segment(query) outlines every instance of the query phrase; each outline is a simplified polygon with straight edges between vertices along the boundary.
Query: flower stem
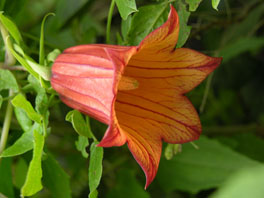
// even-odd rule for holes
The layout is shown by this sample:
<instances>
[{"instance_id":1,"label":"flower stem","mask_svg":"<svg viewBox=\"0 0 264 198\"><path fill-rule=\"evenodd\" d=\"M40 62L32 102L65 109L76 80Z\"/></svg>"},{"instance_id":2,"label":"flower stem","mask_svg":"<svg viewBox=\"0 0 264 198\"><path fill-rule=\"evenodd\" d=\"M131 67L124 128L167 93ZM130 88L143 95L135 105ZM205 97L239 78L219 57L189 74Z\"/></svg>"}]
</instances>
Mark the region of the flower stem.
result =
<instances>
[{"instance_id":1,"label":"flower stem","mask_svg":"<svg viewBox=\"0 0 264 198\"><path fill-rule=\"evenodd\" d=\"M9 132L10 125L12 117L13 109L13 107L11 103L11 99L9 100L8 101L5 117L2 130L0 144L0 155L1 155L5 148ZM12 96L13 94L11 90L9 92L9 96ZM0 160L1 162L1 158L0 156Z\"/></svg>"},{"instance_id":2,"label":"flower stem","mask_svg":"<svg viewBox=\"0 0 264 198\"><path fill-rule=\"evenodd\" d=\"M110 44L110 35L111 25L112 17L114 9L115 4L115 0L112 0L111 3L108 14L107 24L106 33L106 43L109 44Z\"/></svg>"}]
</instances>

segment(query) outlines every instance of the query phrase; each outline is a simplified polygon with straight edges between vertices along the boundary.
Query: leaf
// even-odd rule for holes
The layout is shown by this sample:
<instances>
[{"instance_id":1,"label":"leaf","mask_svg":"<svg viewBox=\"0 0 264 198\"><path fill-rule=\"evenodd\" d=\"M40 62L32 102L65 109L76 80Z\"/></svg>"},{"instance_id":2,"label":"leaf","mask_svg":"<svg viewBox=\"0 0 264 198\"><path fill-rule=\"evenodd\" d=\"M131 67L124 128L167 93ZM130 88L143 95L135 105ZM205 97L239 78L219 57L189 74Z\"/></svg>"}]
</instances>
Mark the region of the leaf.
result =
<instances>
[{"instance_id":1,"label":"leaf","mask_svg":"<svg viewBox=\"0 0 264 198\"><path fill-rule=\"evenodd\" d=\"M264 4L260 4L260 6L256 6L256 8L252 9L244 20L238 23L234 24L229 28L227 28L227 29L223 35L223 40L224 44L226 44L233 43L234 41L244 37L248 37L249 36L251 32L259 22L264 13Z\"/></svg>"},{"instance_id":2,"label":"leaf","mask_svg":"<svg viewBox=\"0 0 264 198\"><path fill-rule=\"evenodd\" d=\"M0 196L1 198L1 194L9 198L13 198L15 197L14 192L12 181L12 168L11 170L12 164L12 160L10 159L1 159L0 168Z\"/></svg>"},{"instance_id":3,"label":"leaf","mask_svg":"<svg viewBox=\"0 0 264 198\"><path fill-rule=\"evenodd\" d=\"M117 176L117 181L116 183L107 195L107 198L123 198L125 194L126 196L124 197L129 198L149 198L150 196L148 192L143 189L141 184L137 181L136 176L134 171L130 169L122 169L118 171Z\"/></svg>"},{"instance_id":4,"label":"leaf","mask_svg":"<svg viewBox=\"0 0 264 198\"><path fill-rule=\"evenodd\" d=\"M27 174L26 180L21 190L21 195L24 196L29 196L33 195L42 189L42 185L41 181L42 175L41 162L42 154L44 146L44 136L37 131L35 129L34 134L34 144L33 157L30 163L29 168Z\"/></svg>"},{"instance_id":5,"label":"leaf","mask_svg":"<svg viewBox=\"0 0 264 198\"><path fill-rule=\"evenodd\" d=\"M188 5L189 3L189 11L193 11L192 12L196 10L201 2L203 0L185 0Z\"/></svg>"},{"instance_id":6,"label":"leaf","mask_svg":"<svg viewBox=\"0 0 264 198\"><path fill-rule=\"evenodd\" d=\"M43 167L43 184L51 193L51 197L54 198L71 198L70 179L69 177L61 167L52 155L48 154L47 158L44 160L42 165Z\"/></svg>"},{"instance_id":7,"label":"leaf","mask_svg":"<svg viewBox=\"0 0 264 198\"><path fill-rule=\"evenodd\" d=\"M2 12L0 12L0 21L3 25L8 31L15 40L17 43L17 44L21 45L23 41L22 38L22 37L15 23L5 16L4 16Z\"/></svg>"},{"instance_id":8,"label":"leaf","mask_svg":"<svg viewBox=\"0 0 264 198\"><path fill-rule=\"evenodd\" d=\"M79 11L85 4L89 2L89 0L59 0L56 7L56 18L54 19L56 27L54 28L61 28L67 21L71 19L71 17Z\"/></svg>"},{"instance_id":9,"label":"leaf","mask_svg":"<svg viewBox=\"0 0 264 198\"><path fill-rule=\"evenodd\" d=\"M42 131L42 126L37 123L35 123L29 132L23 133L22 136L18 139L17 139L15 143L6 149L5 149L1 155L1 157L10 157L20 155L28 151L33 149L34 143L34 139L33 132L34 130L41 131Z\"/></svg>"},{"instance_id":10,"label":"leaf","mask_svg":"<svg viewBox=\"0 0 264 198\"><path fill-rule=\"evenodd\" d=\"M255 50L259 49L264 46L264 37L245 37L233 42L221 49L219 55L223 57L223 62L226 62L242 53L249 51Z\"/></svg>"},{"instance_id":11,"label":"leaf","mask_svg":"<svg viewBox=\"0 0 264 198\"><path fill-rule=\"evenodd\" d=\"M176 46L178 48L182 47L184 45L188 38L191 30L191 26L188 26L187 24L190 14L190 13L187 9L186 5L180 0L175 2L174 5L176 8L179 18L180 23L179 34L178 40Z\"/></svg>"},{"instance_id":12,"label":"leaf","mask_svg":"<svg viewBox=\"0 0 264 198\"><path fill-rule=\"evenodd\" d=\"M88 153L86 151L86 147L90 146L89 145L89 142L87 137L80 135L78 137L78 141L75 142L75 143L77 150L78 150L83 154L81 155L85 158L88 158Z\"/></svg>"},{"instance_id":13,"label":"leaf","mask_svg":"<svg viewBox=\"0 0 264 198\"><path fill-rule=\"evenodd\" d=\"M89 172L89 176L88 174L89 180L89 184L90 194L91 194L95 191L99 184L101 179L102 173L102 171L103 149L102 147L97 147L98 142L94 142L91 144L90 151L90 157ZM89 196L90 198L90 195Z\"/></svg>"},{"instance_id":14,"label":"leaf","mask_svg":"<svg viewBox=\"0 0 264 198\"><path fill-rule=\"evenodd\" d=\"M24 183L26 178L26 174L27 172L28 166L26 162L23 158L19 158L19 159L16 163L14 167L14 172L13 176L14 186L18 188L19 190L23 185Z\"/></svg>"},{"instance_id":15,"label":"leaf","mask_svg":"<svg viewBox=\"0 0 264 198\"><path fill-rule=\"evenodd\" d=\"M129 45L137 45L152 31L156 28L160 26L166 21L168 17L169 9L168 3L160 3L162 4L144 6L140 7L138 12L133 15L131 23L131 28L130 28L126 39Z\"/></svg>"},{"instance_id":16,"label":"leaf","mask_svg":"<svg viewBox=\"0 0 264 198\"><path fill-rule=\"evenodd\" d=\"M135 0L115 0L117 7L121 16L123 20L127 20L127 17L134 12L135 12L139 11L137 9Z\"/></svg>"},{"instance_id":17,"label":"leaf","mask_svg":"<svg viewBox=\"0 0 264 198\"><path fill-rule=\"evenodd\" d=\"M264 187L263 189L264 181L264 166L256 166L258 167L248 168L240 171L232 175L217 192L210 196L212 198L227 198L232 197L247 198L252 197L259 198L264 197Z\"/></svg>"},{"instance_id":18,"label":"leaf","mask_svg":"<svg viewBox=\"0 0 264 198\"><path fill-rule=\"evenodd\" d=\"M218 10L218 6L220 2L220 0L212 0L212 7L216 10Z\"/></svg>"},{"instance_id":19,"label":"leaf","mask_svg":"<svg viewBox=\"0 0 264 198\"><path fill-rule=\"evenodd\" d=\"M42 21L41 26L40 37L39 56L39 63L40 65L44 65L45 54L44 51L44 25L47 17L51 15L54 16L56 15L53 13L49 13L45 15Z\"/></svg>"},{"instance_id":20,"label":"leaf","mask_svg":"<svg viewBox=\"0 0 264 198\"><path fill-rule=\"evenodd\" d=\"M167 160L171 160L173 157L175 155L180 152L181 152L181 144L168 144L165 149L164 154L164 155Z\"/></svg>"},{"instance_id":21,"label":"leaf","mask_svg":"<svg viewBox=\"0 0 264 198\"><path fill-rule=\"evenodd\" d=\"M50 81L51 73L51 68L49 67L44 66L37 63L32 60L26 59L25 59L28 64L28 66L29 64L31 68L41 76L44 80L49 81Z\"/></svg>"},{"instance_id":22,"label":"leaf","mask_svg":"<svg viewBox=\"0 0 264 198\"><path fill-rule=\"evenodd\" d=\"M128 16L126 20L122 20L121 25L121 30L122 36L125 41L125 43L128 35L128 33L129 32L131 25L132 17L130 16Z\"/></svg>"},{"instance_id":23,"label":"leaf","mask_svg":"<svg viewBox=\"0 0 264 198\"><path fill-rule=\"evenodd\" d=\"M25 69L37 79L39 78L38 72L37 74L30 66L25 59L18 54L13 48L13 46L9 38L7 38L7 46L12 54L20 64L24 67L25 67ZM21 47L20 49L22 50Z\"/></svg>"},{"instance_id":24,"label":"leaf","mask_svg":"<svg viewBox=\"0 0 264 198\"><path fill-rule=\"evenodd\" d=\"M195 142L199 147L199 149L194 149L192 145L188 144L183 144L182 152L177 155L171 160L164 160L164 157L161 161L159 171L157 175L157 179L164 191L169 192L176 190L180 190L187 191L192 193L196 193L201 190L218 187L235 171L248 167L252 167L260 164L260 163L244 156L219 143L215 140L211 140L203 136L201 136L199 140Z\"/></svg>"},{"instance_id":25,"label":"leaf","mask_svg":"<svg viewBox=\"0 0 264 198\"><path fill-rule=\"evenodd\" d=\"M2 105L3 100L2 95L0 95L0 110Z\"/></svg>"},{"instance_id":26,"label":"leaf","mask_svg":"<svg viewBox=\"0 0 264 198\"><path fill-rule=\"evenodd\" d=\"M30 102L28 102L22 94L19 94L11 101L12 103L15 107L19 107L23 109L27 114L30 119L38 123L41 123L42 117L41 115L36 112L35 111Z\"/></svg>"},{"instance_id":27,"label":"leaf","mask_svg":"<svg viewBox=\"0 0 264 198\"><path fill-rule=\"evenodd\" d=\"M61 52L59 49L54 49L54 50L50 52L47 56L47 58L48 62L52 62L53 63L57 57Z\"/></svg>"},{"instance_id":28,"label":"leaf","mask_svg":"<svg viewBox=\"0 0 264 198\"><path fill-rule=\"evenodd\" d=\"M28 132L31 129L32 125L32 120L30 119L29 118L27 114L23 109L19 107L15 107L14 110L17 120L19 124L23 130L24 132Z\"/></svg>"},{"instance_id":29,"label":"leaf","mask_svg":"<svg viewBox=\"0 0 264 198\"><path fill-rule=\"evenodd\" d=\"M73 110L68 112L65 119L70 122L71 122L74 129L79 135L84 136L90 138L92 137L91 132L90 126L88 122L85 122L85 121L82 115L79 111L75 110Z\"/></svg>"},{"instance_id":30,"label":"leaf","mask_svg":"<svg viewBox=\"0 0 264 198\"><path fill-rule=\"evenodd\" d=\"M19 90L17 82L13 74L8 70L6 70L0 69L0 91L4 89L11 89L15 92L19 92L17 91Z\"/></svg>"}]
</instances>

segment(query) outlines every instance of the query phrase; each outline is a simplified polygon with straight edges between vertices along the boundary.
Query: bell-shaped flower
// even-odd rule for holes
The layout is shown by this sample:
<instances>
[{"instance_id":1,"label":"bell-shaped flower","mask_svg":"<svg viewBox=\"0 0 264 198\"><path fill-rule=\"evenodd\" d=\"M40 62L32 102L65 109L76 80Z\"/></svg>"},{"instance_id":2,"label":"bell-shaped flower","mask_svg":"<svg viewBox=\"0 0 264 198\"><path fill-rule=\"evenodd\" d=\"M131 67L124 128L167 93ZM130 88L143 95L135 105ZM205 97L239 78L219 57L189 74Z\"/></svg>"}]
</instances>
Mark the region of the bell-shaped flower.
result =
<instances>
[{"instance_id":1,"label":"bell-shaped flower","mask_svg":"<svg viewBox=\"0 0 264 198\"><path fill-rule=\"evenodd\" d=\"M132 154L145 173L146 177L146 187L153 181L158 169L162 148L162 141L175 144L181 144L198 139L202 130L198 115L192 104L184 94L196 87L202 80L220 64L222 58L213 58L193 50L185 48L175 49L179 31L179 19L175 10L172 6L168 19L163 25L152 32L137 46L125 46L96 44L75 46L67 49L57 58L52 68L52 77L51 82L52 86L59 94L62 101L69 106L93 117L109 126L103 138L98 146L109 147L127 144Z\"/></svg>"}]
</instances>

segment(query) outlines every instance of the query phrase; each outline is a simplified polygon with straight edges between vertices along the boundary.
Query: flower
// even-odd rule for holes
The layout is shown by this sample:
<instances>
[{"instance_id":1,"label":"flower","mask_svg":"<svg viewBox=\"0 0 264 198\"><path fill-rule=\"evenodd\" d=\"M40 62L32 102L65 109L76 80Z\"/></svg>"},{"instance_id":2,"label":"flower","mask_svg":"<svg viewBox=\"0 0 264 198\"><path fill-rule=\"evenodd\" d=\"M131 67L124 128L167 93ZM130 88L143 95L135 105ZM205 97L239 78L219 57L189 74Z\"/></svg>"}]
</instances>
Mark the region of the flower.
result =
<instances>
[{"instance_id":1,"label":"flower","mask_svg":"<svg viewBox=\"0 0 264 198\"><path fill-rule=\"evenodd\" d=\"M202 129L198 115L194 107L184 94L190 91L202 81L211 72L219 65L222 59L210 57L196 51L185 48L175 49L179 31L179 20L175 10L172 6L168 19L163 25L152 32L137 46L124 46L97 44L75 46L67 49L57 57L53 66L51 83L53 88L58 92L62 101L69 106L97 119L109 126L103 138L98 146L109 147L123 145L127 142L128 147L136 160L142 168L146 176L146 187L152 182L157 172L162 150L162 141L180 144L198 139Z\"/></svg>"}]
</instances>

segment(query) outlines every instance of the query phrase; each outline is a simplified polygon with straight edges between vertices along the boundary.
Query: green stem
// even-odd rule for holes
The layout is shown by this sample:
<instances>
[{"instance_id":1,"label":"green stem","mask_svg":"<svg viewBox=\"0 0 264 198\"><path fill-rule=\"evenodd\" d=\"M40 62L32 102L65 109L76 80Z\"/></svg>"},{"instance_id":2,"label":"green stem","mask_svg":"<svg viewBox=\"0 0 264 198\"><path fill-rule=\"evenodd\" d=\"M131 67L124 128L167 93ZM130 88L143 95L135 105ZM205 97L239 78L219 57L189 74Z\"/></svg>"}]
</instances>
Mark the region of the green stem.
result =
<instances>
[{"instance_id":1,"label":"green stem","mask_svg":"<svg viewBox=\"0 0 264 198\"><path fill-rule=\"evenodd\" d=\"M211 73L208 78L206 84L205 91L203 97L202 102L200 106L199 111L201 113L203 113L207 100L211 84L213 77L213 73Z\"/></svg>"},{"instance_id":2,"label":"green stem","mask_svg":"<svg viewBox=\"0 0 264 198\"><path fill-rule=\"evenodd\" d=\"M110 36L111 24L114 8L115 4L115 0L112 0L111 3L110 8L108 14L107 24L106 33L106 43L109 44L110 44Z\"/></svg>"},{"instance_id":3,"label":"green stem","mask_svg":"<svg viewBox=\"0 0 264 198\"><path fill-rule=\"evenodd\" d=\"M6 145L9 132L10 125L12 117L13 109L13 107L11 103L11 98L8 102L6 112L4 121L1 135L0 146L0 156L4 150ZM13 94L11 90L9 92L9 96L12 96ZM1 157L0 160L1 162Z\"/></svg>"}]
</instances>

